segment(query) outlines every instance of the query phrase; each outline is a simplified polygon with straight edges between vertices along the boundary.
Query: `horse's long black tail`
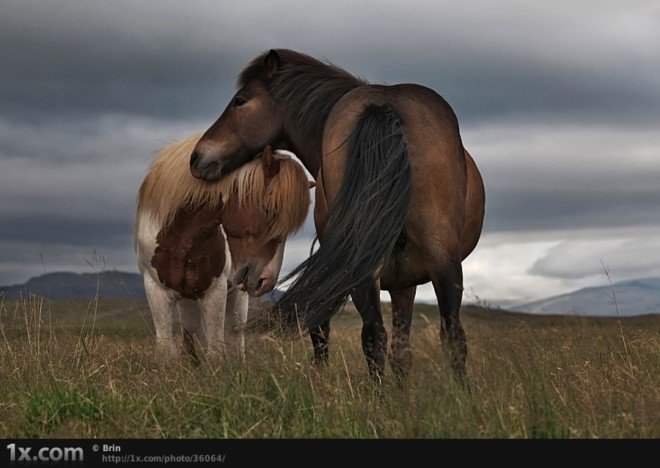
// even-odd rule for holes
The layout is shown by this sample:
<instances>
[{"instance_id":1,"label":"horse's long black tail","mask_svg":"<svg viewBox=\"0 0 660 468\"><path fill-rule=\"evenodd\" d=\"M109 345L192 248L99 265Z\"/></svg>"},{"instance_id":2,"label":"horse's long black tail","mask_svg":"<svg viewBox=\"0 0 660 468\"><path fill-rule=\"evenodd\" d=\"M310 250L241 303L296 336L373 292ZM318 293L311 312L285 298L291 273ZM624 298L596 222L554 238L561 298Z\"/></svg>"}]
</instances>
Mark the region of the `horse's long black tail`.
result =
<instances>
[{"instance_id":1,"label":"horse's long black tail","mask_svg":"<svg viewBox=\"0 0 660 468\"><path fill-rule=\"evenodd\" d=\"M342 307L353 287L374 276L378 270L387 264L403 226L412 199L412 172L400 118L390 106L371 105L365 108L349 140L347 163L340 190L320 230L323 240L318 250L292 272L285 280L296 277L292 284L276 303L274 311L285 331L305 330L319 325L332 317Z\"/></svg>"}]
</instances>

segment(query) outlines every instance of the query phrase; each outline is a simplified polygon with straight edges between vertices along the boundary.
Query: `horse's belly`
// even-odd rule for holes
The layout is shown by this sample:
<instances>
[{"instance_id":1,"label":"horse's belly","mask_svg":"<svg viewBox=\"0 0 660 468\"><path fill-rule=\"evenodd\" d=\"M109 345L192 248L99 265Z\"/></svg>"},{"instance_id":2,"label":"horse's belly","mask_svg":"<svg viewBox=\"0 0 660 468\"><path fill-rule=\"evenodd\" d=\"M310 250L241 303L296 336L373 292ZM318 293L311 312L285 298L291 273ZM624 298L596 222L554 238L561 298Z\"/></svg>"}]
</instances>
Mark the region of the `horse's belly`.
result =
<instances>
[{"instance_id":1,"label":"horse's belly","mask_svg":"<svg viewBox=\"0 0 660 468\"><path fill-rule=\"evenodd\" d=\"M418 249L411 245L408 245L403 248L395 247L388 264L383 270L380 277L382 290L398 290L408 288L431 281L423 259Z\"/></svg>"}]
</instances>

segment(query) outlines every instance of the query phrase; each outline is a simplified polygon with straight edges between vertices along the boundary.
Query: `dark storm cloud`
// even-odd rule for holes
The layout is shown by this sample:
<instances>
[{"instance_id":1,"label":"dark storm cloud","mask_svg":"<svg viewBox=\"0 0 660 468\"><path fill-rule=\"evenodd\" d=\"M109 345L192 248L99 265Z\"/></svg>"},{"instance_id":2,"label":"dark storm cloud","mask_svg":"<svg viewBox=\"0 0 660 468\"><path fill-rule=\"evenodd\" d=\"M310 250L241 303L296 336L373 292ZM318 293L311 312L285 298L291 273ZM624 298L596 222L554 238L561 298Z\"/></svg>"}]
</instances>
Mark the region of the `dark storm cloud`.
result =
<instances>
[{"instance_id":1,"label":"dark storm cloud","mask_svg":"<svg viewBox=\"0 0 660 468\"><path fill-rule=\"evenodd\" d=\"M487 232L648 226L659 220L660 136L660 8L654 1L606 5L596 2L525 5L518 2L467 2L459 7L442 2L301 2L120 1L104 2L26 0L1 3L0 26L0 283L24 279L41 271L40 252L46 256L49 269L86 268L81 259L93 246L105 252L113 267L130 268L134 262L130 238L136 191L155 149L209 125L219 115L233 92L235 75L254 55L270 47L290 47L330 60L374 82L418 82L435 88L449 100L460 118L465 146L473 153L483 173L488 192ZM306 254L313 229L310 221L289 250L288 267ZM557 276L571 267L562 263L562 268L533 270Z\"/></svg>"},{"instance_id":2,"label":"dark storm cloud","mask_svg":"<svg viewBox=\"0 0 660 468\"><path fill-rule=\"evenodd\" d=\"M240 61L232 58L231 49L217 44L192 41L195 25L181 17L179 25L173 16L177 12L161 8L150 9L145 4L118 2L106 5L81 2L21 2L5 6L0 21L0 56L3 62L0 97L5 104L4 111L32 117L43 117L42 113L62 115L117 112L177 119L203 114L206 109L217 113L221 104L219 91L227 91L229 82L217 82L233 78Z\"/></svg>"},{"instance_id":3,"label":"dark storm cloud","mask_svg":"<svg viewBox=\"0 0 660 468\"><path fill-rule=\"evenodd\" d=\"M34 159L42 160L43 166L31 166L32 171L48 168L48 164L61 171L66 171L68 167L56 166L63 163L70 164L102 164L133 163L137 166L122 174L130 177L135 168L142 172L145 162L149 162L153 151L167 143L202 129L209 123L205 120L195 119L174 120L145 118L136 116L116 114L96 114L92 116L63 119L55 117L41 120L38 125L0 116L0 155L7 165L12 159L15 165ZM47 184L49 178L44 178L41 182Z\"/></svg>"},{"instance_id":4,"label":"dark storm cloud","mask_svg":"<svg viewBox=\"0 0 660 468\"><path fill-rule=\"evenodd\" d=\"M23 115L119 112L175 119L218 115L232 91L234 76L251 57L267 47L292 46L328 58L375 81L410 81L428 84L447 96L463 119L474 120L501 114L540 113L597 114L606 119L609 111L630 117L659 116L660 94L653 74L660 71L645 55L629 37L606 32L606 27L617 27L603 15L595 15L588 9L560 15L544 10L480 12L469 9L462 14L448 12L443 5L401 5L379 2L380 8L371 3L355 4L332 7L295 2L255 4L241 8L208 2L157 2L113 2L105 4L82 2L23 2L6 5L0 20L0 54L3 64L0 93L5 113ZM584 28L582 13L592 15L588 20L602 23L603 30Z\"/></svg>"},{"instance_id":5,"label":"dark storm cloud","mask_svg":"<svg viewBox=\"0 0 660 468\"><path fill-rule=\"evenodd\" d=\"M660 219L660 197L658 193L650 193L646 194L633 192L621 194L604 191L582 192L577 190L573 192L527 191L522 197L519 191L493 190L488 193L490 197L485 224L485 231L523 231L565 229L568 225L573 229L600 227L605 228L623 227L632 225L643 226L656 225Z\"/></svg>"},{"instance_id":6,"label":"dark storm cloud","mask_svg":"<svg viewBox=\"0 0 660 468\"><path fill-rule=\"evenodd\" d=\"M82 245L92 247L98 245L111 248L131 246L132 238L132 220L127 219L121 220L91 220L65 216L58 214L48 216L22 216L6 217L0 225L0 238L8 242L16 242L41 245L50 243L65 246L78 246Z\"/></svg>"},{"instance_id":7,"label":"dark storm cloud","mask_svg":"<svg viewBox=\"0 0 660 468\"><path fill-rule=\"evenodd\" d=\"M660 220L660 187L657 182L660 178L660 137L654 125L570 124L549 121L544 124L517 121L513 122L499 121L484 125L468 126L463 133L463 140L478 162L484 177L487 193L487 213L485 226L487 230L500 231L601 227L640 226L655 224Z\"/></svg>"}]
</instances>

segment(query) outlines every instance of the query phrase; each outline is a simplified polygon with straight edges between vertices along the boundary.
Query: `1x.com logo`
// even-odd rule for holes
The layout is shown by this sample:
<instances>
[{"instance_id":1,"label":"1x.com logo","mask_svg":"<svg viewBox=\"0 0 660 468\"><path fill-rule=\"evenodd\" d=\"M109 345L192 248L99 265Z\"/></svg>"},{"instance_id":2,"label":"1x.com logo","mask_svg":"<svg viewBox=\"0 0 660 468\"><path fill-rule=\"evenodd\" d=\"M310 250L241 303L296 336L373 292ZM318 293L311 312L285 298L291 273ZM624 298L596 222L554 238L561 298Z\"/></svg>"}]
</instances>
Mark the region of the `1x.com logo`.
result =
<instances>
[{"instance_id":1,"label":"1x.com logo","mask_svg":"<svg viewBox=\"0 0 660 468\"><path fill-rule=\"evenodd\" d=\"M32 452L32 447L21 447L13 443L6 446L9 451L10 458L10 462L68 462L83 461L84 457L84 453L82 447L66 447L62 448L56 447L42 447Z\"/></svg>"}]
</instances>

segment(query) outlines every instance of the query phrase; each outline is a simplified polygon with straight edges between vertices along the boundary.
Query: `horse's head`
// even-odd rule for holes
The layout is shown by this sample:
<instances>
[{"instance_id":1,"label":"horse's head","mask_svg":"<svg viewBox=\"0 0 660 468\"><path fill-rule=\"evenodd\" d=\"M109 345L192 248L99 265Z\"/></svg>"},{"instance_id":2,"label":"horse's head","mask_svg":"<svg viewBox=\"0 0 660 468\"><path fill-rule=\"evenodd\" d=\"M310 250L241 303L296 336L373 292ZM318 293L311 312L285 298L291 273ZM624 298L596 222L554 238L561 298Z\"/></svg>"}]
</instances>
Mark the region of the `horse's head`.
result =
<instances>
[{"instance_id":1,"label":"horse's head","mask_svg":"<svg viewBox=\"0 0 660 468\"><path fill-rule=\"evenodd\" d=\"M286 154L272 152L270 147L266 147L261 158L245 166L237 175L236 191L228 200L223 211L223 227L226 234L232 258L232 273L230 279L233 284L246 291L253 296L259 296L273 289L277 281L282 263L285 241L288 236L299 229L305 220L310 202L309 193L310 183L303 168Z\"/></svg>"},{"instance_id":2,"label":"horse's head","mask_svg":"<svg viewBox=\"0 0 660 468\"><path fill-rule=\"evenodd\" d=\"M272 50L261 59L259 66L252 65L250 75L241 78L240 87L220 117L205 133L195 147L190 157L190 170L194 177L210 181L218 180L222 174L232 171L249 161L265 146L275 144L281 136L284 116L281 108L269 92L267 84L277 71L280 65L280 58L276 51Z\"/></svg>"}]
</instances>

